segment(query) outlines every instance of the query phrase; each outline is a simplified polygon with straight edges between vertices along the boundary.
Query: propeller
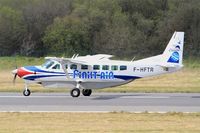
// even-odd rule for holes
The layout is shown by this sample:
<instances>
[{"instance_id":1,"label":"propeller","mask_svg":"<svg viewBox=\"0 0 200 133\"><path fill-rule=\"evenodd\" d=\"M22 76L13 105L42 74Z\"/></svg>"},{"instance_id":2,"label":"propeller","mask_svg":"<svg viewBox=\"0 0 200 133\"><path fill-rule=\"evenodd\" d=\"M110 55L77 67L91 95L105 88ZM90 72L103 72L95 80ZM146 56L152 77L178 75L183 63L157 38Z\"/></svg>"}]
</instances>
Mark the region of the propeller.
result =
<instances>
[{"instance_id":1,"label":"propeller","mask_svg":"<svg viewBox=\"0 0 200 133\"><path fill-rule=\"evenodd\" d=\"M18 67L17 66L16 55L17 55L15 51L14 56L14 58L15 70L12 71L12 73L14 74L13 81L14 86L15 84L15 83L17 76Z\"/></svg>"},{"instance_id":2,"label":"propeller","mask_svg":"<svg viewBox=\"0 0 200 133\"><path fill-rule=\"evenodd\" d=\"M14 74L13 81L14 86L15 84L15 83L17 75L17 69L13 70L12 73Z\"/></svg>"}]
</instances>

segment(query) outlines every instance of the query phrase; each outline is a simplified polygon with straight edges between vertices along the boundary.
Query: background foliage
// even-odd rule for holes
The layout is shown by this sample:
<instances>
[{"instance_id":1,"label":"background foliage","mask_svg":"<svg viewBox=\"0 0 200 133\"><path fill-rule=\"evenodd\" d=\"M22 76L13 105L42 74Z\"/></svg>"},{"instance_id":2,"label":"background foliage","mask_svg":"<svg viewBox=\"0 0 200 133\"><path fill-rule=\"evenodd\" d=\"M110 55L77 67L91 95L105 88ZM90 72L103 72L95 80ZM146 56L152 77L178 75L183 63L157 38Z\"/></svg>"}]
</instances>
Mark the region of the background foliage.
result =
<instances>
[{"instance_id":1,"label":"background foliage","mask_svg":"<svg viewBox=\"0 0 200 133\"><path fill-rule=\"evenodd\" d=\"M174 31L185 31L185 57L193 56L200 57L200 0L58 0L0 0L0 56L12 56L16 54L26 56L36 56L36 57L48 55L63 56L70 56L77 52L81 55L103 53L108 54L113 54L119 57L148 56L159 54L163 51Z\"/></svg>"}]
</instances>

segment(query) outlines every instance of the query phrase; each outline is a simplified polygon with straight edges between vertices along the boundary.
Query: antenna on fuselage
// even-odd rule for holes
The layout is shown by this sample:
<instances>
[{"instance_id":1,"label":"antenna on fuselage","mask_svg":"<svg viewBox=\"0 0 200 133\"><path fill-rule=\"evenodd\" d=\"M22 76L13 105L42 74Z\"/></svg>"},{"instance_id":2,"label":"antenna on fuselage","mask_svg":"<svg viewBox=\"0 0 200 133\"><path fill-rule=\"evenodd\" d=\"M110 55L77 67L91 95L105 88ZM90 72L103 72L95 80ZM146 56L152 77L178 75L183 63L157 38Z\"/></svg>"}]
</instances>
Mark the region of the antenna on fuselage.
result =
<instances>
[{"instance_id":1,"label":"antenna on fuselage","mask_svg":"<svg viewBox=\"0 0 200 133\"><path fill-rule=\"evenodd\" d=\"M78 53L74 58L76 58L80 55Z\"/></svg>"},{"instance_id":2,"label":"antenna on fuselage","mask_svg":"<svg viewBox=\"0 0 200 133\"><path fill-rule=\"evenodd\" d=\"M72 57L72 59L74 59L78 57L80 55L78 54L74 54Z\"/></svg>"},{"instance_id":3,"label":"antenna on fuselage","mask_svg":"<svg viewBox=\"0 0 200 133\"><path fill-rule=\"evenodd\" d=\"M74 58L76 54L75 54L70 58L73 59L74 59Z\"/></svg>"},{"instance_id":4,"label":"antenna on fuselage","mask_svg":"<svg viewBox=\"0 0 200 133\"><path fill-rule=\"evenodd\" d=\"M131 61L132 63L135 59L135 58L134 56Z\"/></svg>"}]
</instances>

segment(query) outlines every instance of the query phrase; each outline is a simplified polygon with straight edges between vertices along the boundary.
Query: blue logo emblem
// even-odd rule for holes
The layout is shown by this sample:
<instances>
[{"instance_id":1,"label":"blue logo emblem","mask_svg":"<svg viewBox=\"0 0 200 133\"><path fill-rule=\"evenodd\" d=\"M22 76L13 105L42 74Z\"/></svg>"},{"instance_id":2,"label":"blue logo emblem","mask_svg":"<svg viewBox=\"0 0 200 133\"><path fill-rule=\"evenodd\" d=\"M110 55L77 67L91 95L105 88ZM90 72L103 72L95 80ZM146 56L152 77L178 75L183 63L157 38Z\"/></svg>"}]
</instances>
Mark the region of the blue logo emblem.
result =
<instances>
[{"instance_id":1,"label":"blue logo emblem","mask_svg":"<svg viewBox=\"0 0 200 133\"><path fill-rule=\"evenodd\" d=\"M179 63L179 53L176 51L175 53L174 51L170 57L167 62L174 63Z\"/></svg>"},{"instance_id":2,"label":"blue logo emblem","mask_svg":"<svg viewBox=\"0 0 200 133\"><path fill-rule=\"evenodd\" d=\"M114 73L111 71L100 72L94 71L86 71L88 72L85 71L81 72L83 71L74 70L73 73L73 78L76 79L74 78L89 79L114 79Z\"/></svg>"},{"instance_id":3,"label":"blue logo emblem","mask_svg":"<svg viewBox=\"0 0 200 133\"><path fill-rule=\"evenodd\" d=\"M176 51L179 51L180 50L180 46L178 44L175 48Z\"/></svg>"}]
</instances>

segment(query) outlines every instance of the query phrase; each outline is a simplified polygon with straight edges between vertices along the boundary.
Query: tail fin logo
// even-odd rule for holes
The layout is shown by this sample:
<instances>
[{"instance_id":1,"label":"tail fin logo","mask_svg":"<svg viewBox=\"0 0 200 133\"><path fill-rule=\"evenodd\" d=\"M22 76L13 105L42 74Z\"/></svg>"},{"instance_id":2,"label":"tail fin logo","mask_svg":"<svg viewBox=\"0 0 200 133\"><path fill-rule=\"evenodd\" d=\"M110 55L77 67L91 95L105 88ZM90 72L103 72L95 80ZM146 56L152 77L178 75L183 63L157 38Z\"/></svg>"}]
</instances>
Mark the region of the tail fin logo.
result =
<instances>
[{"instance_id":1,"label":"tail fin logo","mask_svg":"<svg viewBox=\"0 0 200 133\"><path fill-rule=\"evenodd\" d=\"M169 49L169 52L171 52L174 51L172 52L176 51L180 51L181 50L179 45L175 44L172 46L173 47ZM179 44L181 44L180 40L178 43Z\"/></svg>"},{"instance_id":2,"label":"tail fin logo","mask_svg":"<svg viewBox=\"0 0 200 133\"><path fill-rule=\"evenodd\" d=\"M167 62L174 63L179 63L179 53L177 52L173 52L171 56L170 57Z\"/></svg>"},{"instance_id":3,"label":"tail fin logo","mask_svg":"<svg viewBox=\"0 0 200 133\"><path fill-rule=\"evenodd\" d=\"M181 45L181 41L177 42L178 44L178 45L175 45L175 47L169 50L172 52L173 52L167 62L172 63L179 63L179 56L180 58L178 50L179 52L180 50L180 46L179 45L180 43Z\"/></svg>"},{"instance_id":4,"label":"tail fin logo","mask_svg":"<svg viewBox=\"0 0 200 133\"><path fill-rule=\"evenodd\" d=\"M180 46L178 44L175 48L176 51L180 51Z\"/></svg>"}]
</instances>

